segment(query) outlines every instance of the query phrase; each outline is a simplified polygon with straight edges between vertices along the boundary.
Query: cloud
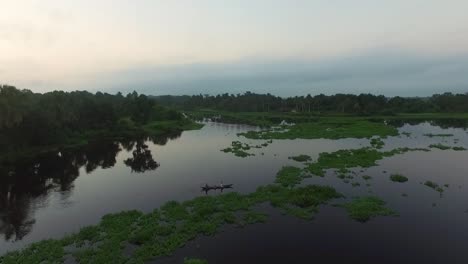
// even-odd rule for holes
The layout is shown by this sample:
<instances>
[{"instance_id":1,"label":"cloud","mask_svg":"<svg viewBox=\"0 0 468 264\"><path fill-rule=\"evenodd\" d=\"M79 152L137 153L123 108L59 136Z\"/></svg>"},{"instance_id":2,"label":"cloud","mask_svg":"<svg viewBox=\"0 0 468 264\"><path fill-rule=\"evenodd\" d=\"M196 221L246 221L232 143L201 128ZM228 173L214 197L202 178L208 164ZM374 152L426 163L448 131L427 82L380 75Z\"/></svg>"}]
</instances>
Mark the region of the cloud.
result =
<instances>
[{"instance_id":1,"label":"cloud","mask_svg":"<svg viewBox=\"0 0 468 264\"><path fill-rule=\"evenodd\" d=\"M334 59L314 60L291 59L285 60L269 60L251 59L228 63L202 64L194 64L164 67L160 66L135 68L104 75L96 78L97 86L93 87L94 90L118 91L129 92L134 90L149 94L196 94L241 93L247 91L266 93L267 92L284 96L323 93L327 94L342 93L374 93L378 94L411 96L418 95L426 95L448 91L459 92L468 92L468 86L468 56L450 57L429 57L413 55L392 50L380 51Z\"/></svg>"}]
</instances>

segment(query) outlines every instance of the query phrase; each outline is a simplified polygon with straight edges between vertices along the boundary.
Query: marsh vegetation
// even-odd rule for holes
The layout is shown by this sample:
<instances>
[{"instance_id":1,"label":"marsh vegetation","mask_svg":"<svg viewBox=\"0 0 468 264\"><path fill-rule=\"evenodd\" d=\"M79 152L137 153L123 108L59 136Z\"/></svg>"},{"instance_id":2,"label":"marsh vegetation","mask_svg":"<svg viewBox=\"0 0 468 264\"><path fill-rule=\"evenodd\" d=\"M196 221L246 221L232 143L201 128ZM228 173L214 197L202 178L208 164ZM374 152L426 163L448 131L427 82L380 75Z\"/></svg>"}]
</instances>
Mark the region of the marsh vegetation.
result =
<instances>
[{"instance_id":1,"label":"marsh vegetation","mask_svg":"<svg viewBox=\"0 0 468 264\"><path fill-rule=\"evenodd\" d=\"M50 193L73 196L74 185L79 174L108 175L114 166L127 171L107 180L119 181L123 174L139 173L121 185L130 187L136 182L151 179L128 192L129 197L148 197L146 210L127 210L136 206L127 204L115 207L96 224L86 223L83 228L27 246L21 250L9 252L0 259L0 263L27 263L60 262L69 257L80 263L144 263L175 254L189 242L206 236L215 238L228 227L243 228L272 222L271 210L290 218L305 220L312 226L324 206L337 205L332 209L347 213L352 222L380 221L382 216L398 216L399 206L394 197L415 199L419 196L413 194L428 187L441 193L448 190L448 185L440 185L432 181L423 181L412 171L406 176L391 173L399 171L390 164L405 164L405 158L432 156L440 158L445 152L463 157L466 141L461 132L451 134L461 138L456 147L444 145L449 133L421 132L416 129L405 132L380 117L366 116L328 116L300 113L218 113L221 121L231 119L232 123L244 122L263 126L262 130L207 123L206 130L185 134L186 138L191 138L189 149L186 144L174 149L163 148L167 141L147 136L151 130L156 134L183 130L198 129L203 126L185 118L170 120L148 120L137 125L137 131L147 131L138 139L116 141L116 137L111 137L105 152L77 149L75 156L66 151L54 152L45 160L35 158L0 171L5 177L0 192L2 196L1 221L5 224L0 231L20 240L33 230L35 222L33 206L22 206L29 201L31 205L51 198ZM205 195L198 192L201 181L218 182L223 180L234 182L237 189ZM410 177L412 181L400 186L405 192L387 192L384 187L397 186L389 181L406 182ZM183 263L207 263L204 259L186 258ZM443 175L425 178L443 182L453 182L435 178ZM210 128L214 136L202 137ZM461 152L434 151L434 149L456 150ZM403 209L401 218L407 217L408 212ZM412 114L412 118L421 118L425 115ZM172 185L173 177L180 178ZM219 151L221 144L228 147ZM127 247L134 249L128 255ZM92 193L92 197L103 197ZM189 112L193 117L198 113ZM158 197L158 192L166 194ZM26 189L24 182L30 184ZM183 194L182 189L190 194Z\"/></svg>"}]
</instances>

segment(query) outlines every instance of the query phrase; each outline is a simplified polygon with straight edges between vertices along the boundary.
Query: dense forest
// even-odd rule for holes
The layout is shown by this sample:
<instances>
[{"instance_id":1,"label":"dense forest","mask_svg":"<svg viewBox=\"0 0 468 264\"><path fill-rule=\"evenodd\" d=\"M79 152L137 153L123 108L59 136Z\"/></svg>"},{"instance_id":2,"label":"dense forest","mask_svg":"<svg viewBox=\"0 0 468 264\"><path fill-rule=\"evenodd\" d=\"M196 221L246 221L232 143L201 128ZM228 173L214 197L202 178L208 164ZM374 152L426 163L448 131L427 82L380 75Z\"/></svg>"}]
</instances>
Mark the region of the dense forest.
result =
<instances>
[{"instance_id":1,"label":"dense forest","mask_svg":"<svg viewBox=\"0 0 468 264\"><path fill-rule=\"evenodd\" d=\"M19 90L14 87L2 85L0 89L0 147L3 153L10 151L16 151L25 147L61 144L76 144L97 135L104 135L108 137L118 136L122 137L144 133L151 122L172 120L179 121L183 119L182 115L176 111L160 106L152 99L134 92L125 96L121 94L113 95L99 92L95 94L83 91L71 92L56 91L42 94L34 93L28 90Z\"/></svg>"},{"instance_id":2,"label":"dense forest","mask_svg":"<svg viewBox=\"0 0 468 264\"><path fill-rule=\"evenodd\" d=\"M468 94L454 94L450 93L438 94L424 98L413 98L395 97L389 98L382 95L362 94L358 95L348 94L324 95L322 94L314 96L309 95L284 98L268 94L259 94L248 92L239 95L225 94L213 96L205 95L183 96L161 96L155 97L160 104L187 110L191 110L203 108L226 111L239 112L314 112L318 113L323 112L357 114L361 115L405 113L464 112L468 112Z\"/></svg>"}]
</instances>

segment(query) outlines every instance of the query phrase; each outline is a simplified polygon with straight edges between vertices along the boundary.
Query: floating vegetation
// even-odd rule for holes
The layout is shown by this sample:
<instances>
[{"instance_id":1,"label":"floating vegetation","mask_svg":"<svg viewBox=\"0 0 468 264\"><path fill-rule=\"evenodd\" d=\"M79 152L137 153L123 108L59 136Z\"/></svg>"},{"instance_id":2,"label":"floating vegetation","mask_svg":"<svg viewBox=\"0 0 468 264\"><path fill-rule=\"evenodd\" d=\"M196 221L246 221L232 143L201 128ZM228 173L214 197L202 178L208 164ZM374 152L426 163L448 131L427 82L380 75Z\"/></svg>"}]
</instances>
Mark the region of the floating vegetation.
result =
<instances>
[{"instance_id":1,"label":"floating vegetation","mask_svg":"<svg viewBox=\"0 0 468 264\"><path fill-rule=\"evenodd\" d=\"M398 182L401 183L409 181L407 177L400 174L393 174L390 176L390 180L394 182Z\"/></svg>"},{"instance_id":2,"label":"floating vegetation","mask_svg":"<svg viewBox=\"0 0 468 264\"><path fill-rule=\"evenodd\" d=\"M407 136L405 137L410 137L412 133L408 132L403 132L400 134Z\"/></svg>"},{"instance_id":3,"label":"floating vegetation","mask_svg":"<svg viewBox=\"0 0 468 264\"><path fill-rule=\"evenodd\" d=\"M202 259L190 258L185 258L184 260L184 264L208 264L208 261Z\"/></svg>"},{"instance_id":4,"label":"floating vegetation","mask_svg":"<svg viewBox=\"0 0 468 264\"><path fill-rule=\"evenodd\" d=\"M367 222L370 218L378 216L397 216L396 212L392 210L385 207L385 202L379 198L374 196L370 196L366 197L362 197L356 198L350 202L340 205L345 208L348 212L351 218L361 222Z\"/></svg>"},{"instance_id":5,"label":"floating vegetation","mask_svg":"<svg viewBox=\"0 0 468 264\"><path fill-rule=\"evenodd\" d=\"M442 143L437 143L439 144L432 144L428 147L432 148L436 148L442 150L447 150L451 149L455 151L463 151L467 150L466 148L458 146L454 147L449 146L441 144Z\"/></svg>"},{"instance_id":6,"label":"floating vegetation","mask_svg":"<svg viewBox=\"0 0 468 264\"><path fill-rule=\"evenodd\" d=\"M353 138L370 138L373 136L387 137L386 136L398 136L398 131L395 127L387 125L382 122L372 122L367 120L343 118L331 118L326 120L319 120L315 122L301 123L292 126L284 127L284 130L274 130L272 129L260 131L249 131L245 133L240 133L239 135L252 139L314 139L323 138L330 139Z\"/></svg>"},{"instance_id":7,"label":"floating vegetation","mask_svg":"<svg viewBox=\"0 0 468 264\"><path fill-rule=\"evenodd\" d=\"M365 168L376 166L376 161L395 155L404 153L410 151L430 151L427 149L421 149L417 148L413 149L407 148L400 148L385 152L381 152L371 148L360 148L362 149L342 150L330 153L320 153L319 157L315 163L312 163L307 166L306 170L315 175L323 177L326 169L335 169L343 174L349 172L350 168L360 167Z\"/></svg>"},{"instance_id":8,"label":"floating vegetation","mask_svg":"<svg viewBox=\"0 0 468 264\"><path fill-rule=\"evenodd\" d=\"M424 134L424 136L429 137L451 137L455 135L451 134L437 134L427 133L429 134Z\"/></svg>"},{"instance_id":9,"label":"floating vegetation","mask_svg":"<svg viewBox=\"0 0 468 264\"><path fill-rule=\"evenodd\" d=\"M452 149L455 151L463 151L468 150L466 148L462 147L453 147Z\"/></svg>"},{"instance_id":10,"label":"floating vegetation","mask_svg":"<svg viewBox=\"0 0 468 264\"><path fill-rule=\"evenodd\" d=\"M351 187L356 187L360 186L360 183L358 182L354 182L350 184L353 186Z\"/></svg>"},{"instance_id":11,"label":"floating vegetation","mask_svg":"<svg viewBox=\"0 0 468 264\"><path fill-rule=\"evenodd\" d=\"M438 184L431 181L426 181L424 184L424 185L429 187L435 190L440 193L442 193L444 191L441 187L440 188Z\"/></svg>"},{"instance_id":12,"label":"floating vegetation","mask_svg":"<svg viewBox=\"0 0 468 264\"><path fill-rule=\"evenodd\" d=\"M281 169L277 174L275 182L276 183L280 184L285 187L292 187L300 183L301 183L303 177L301 176L302 174L302 169L295 167L290 166L286 166Z\"/></svg>"},{"instance_id":13,"label":"floating vegetation","mask_svg":"<svg viewBox=\"0 0 468 264\"><path fill-rule=\"evenodd\" d=\"M372 177L368 175L363 175L362 178L367 181L371 179L372 179Z\"/></svg>"},{"instance_id":14,"label":"floating vegetation","mask_svg":"<svg viewBox=\"0 0 468 264\"><path fill-rule=\"evenodd\" d=\"M370 142L371 146L377 149L382 149L385 144L382 140L381 138L372 138Z\"/></svg>"},{"instance_id":15,"label":"floating vegetation","mask_svg":"<svg viewBox=\"0 0 468 264\"><path fill-rule=\"evenodd\" d=\"M243 158L251 156L255 156L256 155L246 152L246 151L254 148L259 149L267 146L272 143L272 140L269 140L259 145L250 145L246 143L243 143L239 141L234 141L231 143L231 147L230 147L220 150L226 153L232 153L236 156L239 157L243 157ZM261 154L264 155L264 153Z\"/></svg>"},{"instance_id":16,"label":"floating vegetation","mask_svg":"<svg viewBox=\"0 0 468 264\"><path fill-rule=\"evenodd\" d=\"M311 160L311 157L309 155L301 154L301 155L289 157L289 159L291 159L298 162L306 162Z\"/></svg>"},{"instance_id":17,"label":"floating vegetation","mask_svg":"<svg viewBox=\"0 0 468 264\"><path fill-rule=\"evenodd\" d=\"M251 146L245 143L243 143L239 141L234 141L231 143L231 147L230 147L220 150L226 153L233 153L235 156L240 157L245 157L254 156L254 154L251 154L245 151L251 149Z\"/></svg>"},{"instance_id":18,"label":"floating vegetation","mask_svg":"<svg viewBox=\"0 0 468 264\"><path fill-rule=\"evenodd\" d=\"M296 188L288 188L281 185L273 184L257 188L256 192L246 195L235 193L229 193L216 196L203 196L181 203L172 200L150 213L146 214L133 210L104 216L98 225L83 228L78 233L70 235L60 240L45 240L31 245L24 250L7 253L0 260L1 264L16 263L60 263L64 261L65 247L77 246L78 250L72 253L73 257L80 263L143 263L156 257L171 255L174 251L200 235L212 235L218 232L223 225L230 224L241 226L266 221L267 215L251 211L254 205L268 202L274 207L281 209L283 213L309 219L318 211L318 206L326 203L332 199L344 197L331 187L312 185ZM124 255L122 246L126 243L130 243L137 246L132 256ZM244 212L237 216L235 212Z\"/></svg>"},{"instance_id":19,"label":"floating vegetation","mask_svg":"<svg viewBox=\"0 0 468 264\"><path fill-rule=\"evenodd\" d=\"M447 150L452 148L452 147L444 145L440 143L436 144L432 144L428 147L432 148L436 148L442 150Z\"/></svg>"}]
</instances>

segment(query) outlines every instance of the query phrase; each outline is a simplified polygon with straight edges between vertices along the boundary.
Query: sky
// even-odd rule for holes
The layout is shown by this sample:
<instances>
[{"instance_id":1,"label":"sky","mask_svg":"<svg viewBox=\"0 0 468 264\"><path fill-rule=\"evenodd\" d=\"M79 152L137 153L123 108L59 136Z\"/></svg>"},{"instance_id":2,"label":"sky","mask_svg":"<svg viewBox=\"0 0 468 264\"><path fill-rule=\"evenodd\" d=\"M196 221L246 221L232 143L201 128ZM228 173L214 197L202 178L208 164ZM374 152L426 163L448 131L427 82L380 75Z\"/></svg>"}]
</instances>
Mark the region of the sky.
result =
<instances>
[{"instance_id":1,"label":"sky","mask_svg":"<svg viewBox=\"0 0 468 264\"><path fill-rule=\"evenodd\" d=\"M447 91L465 93L468 87L468 0L253 0L142 0L0 0L0 82L36 92L81 90L115 92L138 92L157 95L240 93L248 91L286 96L309 94L360 93L372 93L388 95L423 96Z\"/></svg>"}]
</instances>

